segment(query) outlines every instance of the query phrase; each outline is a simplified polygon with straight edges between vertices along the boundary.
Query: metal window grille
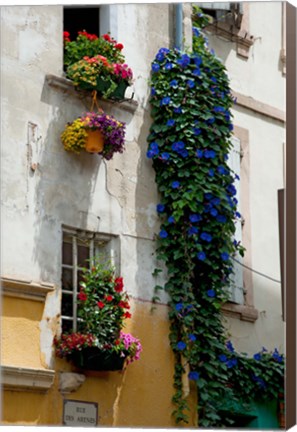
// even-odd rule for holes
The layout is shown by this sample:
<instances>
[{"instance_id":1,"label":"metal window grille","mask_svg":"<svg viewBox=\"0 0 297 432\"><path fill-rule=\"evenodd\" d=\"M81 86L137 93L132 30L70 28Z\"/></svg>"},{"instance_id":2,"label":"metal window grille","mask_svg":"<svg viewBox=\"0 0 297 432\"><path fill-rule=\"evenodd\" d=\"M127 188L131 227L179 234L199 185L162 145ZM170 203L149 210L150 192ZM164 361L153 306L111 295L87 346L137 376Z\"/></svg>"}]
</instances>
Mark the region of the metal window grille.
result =
<instances>
[{"instance_id":1,"label":"metal window grille","mask_svg":"<svg viewBox=\"0 0 297 432\"><path fill-rule=\"evenodd\" d=\"M76 301L83 275L82 269L91 267L95 257L98 255L104 255L117 268L119 267L118 258L116 251L116 238L108 235L100 234L84 231L75 230L64 228L63 233L62 260L62 332L79 331L79 319L77 316L77 306Z\"/></svg>"}]
</instances>

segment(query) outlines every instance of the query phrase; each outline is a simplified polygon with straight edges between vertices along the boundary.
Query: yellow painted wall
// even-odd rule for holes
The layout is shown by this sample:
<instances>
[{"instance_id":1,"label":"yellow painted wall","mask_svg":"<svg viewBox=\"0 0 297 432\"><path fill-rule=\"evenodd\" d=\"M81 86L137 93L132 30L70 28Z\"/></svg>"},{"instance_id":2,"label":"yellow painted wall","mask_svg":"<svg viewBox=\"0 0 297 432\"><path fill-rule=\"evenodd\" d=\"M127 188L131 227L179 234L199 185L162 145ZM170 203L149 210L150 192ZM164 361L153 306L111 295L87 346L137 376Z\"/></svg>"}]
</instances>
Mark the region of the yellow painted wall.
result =
<instances>
[{"instance_id":1,"label":"yellow painted wall","mask_svg":"<svg viewBox=\"0 0 297 432\"><path fill-rule=\"evenodd\" d=\"M76 392L63 395L59 392L59 373L65 371L75 371L71 364L62 359L56 359L55 364L56 375L54 384L47 394L36 394L28 392L4 391L2 413L3 419L1 424L11 424L58 425L62 423L63 399L68 399L94 402L98 402L98 425L106 426L127 427L176 427L171 415L174 408L172 404L174 363L168 339L168 330L167 307L163 305L157 306L155 310L151 313L151 303L131 300L132 310L132 319L127 321L125 331L130 332L141 340L143 347L143 351L139 360L131 364L122 372L86 372L86 380ZM35 347L37 334L36 325L42 313L42 304L31 301L7 298L4 302L3 312L5 348L5 359L10 361L10 365L21 365L20 351L24 350L24 357L26 361L22 366L40 367L39 361L40 355ZM16 358L13 357L14 350L9 345L7 330L17 332L24 321L26 324L25 331L31 333L26 336L25 342L33 335L34 347L30 355L25 353L28 349L26 342L22 343L19 336L13 335L11 341L21 343L18 348ZM189 427L196 425L196 391L192 387L189 399L192 409L192 415ZM27 364L30 356L33 363Z\"/></svg>"}]
</instances>

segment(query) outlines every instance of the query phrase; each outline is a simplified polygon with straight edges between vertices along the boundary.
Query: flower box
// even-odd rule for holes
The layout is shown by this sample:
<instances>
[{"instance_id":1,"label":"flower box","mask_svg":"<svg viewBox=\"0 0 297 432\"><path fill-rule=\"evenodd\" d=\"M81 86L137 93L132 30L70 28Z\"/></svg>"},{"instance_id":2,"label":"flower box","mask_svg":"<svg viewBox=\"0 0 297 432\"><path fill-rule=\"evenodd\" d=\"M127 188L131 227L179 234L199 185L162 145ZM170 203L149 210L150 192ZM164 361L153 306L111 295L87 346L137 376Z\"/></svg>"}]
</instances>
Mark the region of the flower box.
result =
<instances>
[{"instance_id":1,"label":"flower box","mask_svg":"<svg viewBox=\"0 0 297 432\"><path fill-rule=\"evenodd\" d=\"M123 80L119 82L114 90L109 93L109 90L111 86L111 83L102 79L101 77L97 77L96 84L97 85L92 85L87 82L80 81L78 87L84 90L96 90L100 96L104 96L105 94L109 94L108 99L115 100L124 100L125 98L125 94L126 90L129 85L128 82Z\"/></svg>"},{"instance_id":2,"label":"flower box","mask_svg":"<svg viewBox=\"0 0 297 432\"><path fill-rule=\"evenodd\" d=\"M100 371L118 371L123 369L126 357L119 353L107 351L103 351L96 347L88 347L78 351L76 351L71 354L70 359L71 361L76 367L87 370Z\"/></svg>"}]
</instances>

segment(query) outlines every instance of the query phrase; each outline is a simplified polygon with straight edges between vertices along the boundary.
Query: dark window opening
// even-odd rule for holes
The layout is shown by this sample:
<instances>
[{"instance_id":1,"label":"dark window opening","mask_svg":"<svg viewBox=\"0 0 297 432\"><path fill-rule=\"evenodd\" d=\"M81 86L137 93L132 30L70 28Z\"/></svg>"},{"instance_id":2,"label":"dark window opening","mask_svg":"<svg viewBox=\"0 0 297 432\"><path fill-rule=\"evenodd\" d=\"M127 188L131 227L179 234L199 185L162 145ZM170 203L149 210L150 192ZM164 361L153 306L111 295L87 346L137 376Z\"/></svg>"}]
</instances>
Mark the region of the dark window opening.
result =
<instances>
[{"instance_id":1,"label":"dark window opening","mask_svg":"<svg viewBox=\"0 0 297 432\"><path fill-rule=\"evenodd\" d=\"M77 36L79 31L85 31L91 34L95 34L100 37L99 31L100 32L99 24L100 20L100 7L64 7L64 31L68 31L70 34L70 40L74 40Z\"/></svg>"}]
</instances>

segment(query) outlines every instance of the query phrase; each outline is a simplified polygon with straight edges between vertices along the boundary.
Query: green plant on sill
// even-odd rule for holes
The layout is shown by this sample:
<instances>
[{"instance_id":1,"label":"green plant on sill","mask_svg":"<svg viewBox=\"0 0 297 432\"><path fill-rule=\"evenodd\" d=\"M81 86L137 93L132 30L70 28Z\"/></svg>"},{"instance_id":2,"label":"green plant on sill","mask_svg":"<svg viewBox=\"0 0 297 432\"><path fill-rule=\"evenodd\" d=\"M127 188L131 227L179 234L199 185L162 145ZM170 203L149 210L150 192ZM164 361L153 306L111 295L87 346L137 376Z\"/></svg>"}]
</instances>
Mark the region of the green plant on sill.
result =
<instances>
[{"instance_id":1,"label":"green plant on sill","mask_svg":"<svg viewBox=\"0 0 297 432\"><path fill-rule=\"evenodd\" d=\"M232 414L223 413L222 400L227 398L247 409L250 402L255 399L276 398L284 383L284 358L277 351L256 353L253 358L235 352L231 342L227 340L220 306L227 300L226 286L232 273L232 257L237 250L243 256L244 247L231 239L235 232L235 220L241 217L236 208L237 203L234 182L236 175L228 168L227 161L233 128L230 110L234 102L231 93L225 68L209 48L198 22L208 23L200 10L195 10L197 27L193 27L193 53L161 48L152 64L151 113L153 121L148 139L149 145L147 157L152 160L161 201L156 207L162 222L158 239L157 258L166 262L169 278L164 288L169 294L170 343L174 353L176 362L174 380L175 393L173 400L176 406L174 414L177 423L188 423L188 402L183 396L182 378L186 371L182 364L182 359L186 359L190 368L189 379L196 381L198 392L198 409L199 427L224 427L232 424Z\"/></svg>"}]
</instances>

